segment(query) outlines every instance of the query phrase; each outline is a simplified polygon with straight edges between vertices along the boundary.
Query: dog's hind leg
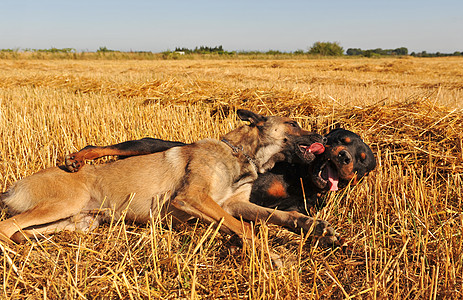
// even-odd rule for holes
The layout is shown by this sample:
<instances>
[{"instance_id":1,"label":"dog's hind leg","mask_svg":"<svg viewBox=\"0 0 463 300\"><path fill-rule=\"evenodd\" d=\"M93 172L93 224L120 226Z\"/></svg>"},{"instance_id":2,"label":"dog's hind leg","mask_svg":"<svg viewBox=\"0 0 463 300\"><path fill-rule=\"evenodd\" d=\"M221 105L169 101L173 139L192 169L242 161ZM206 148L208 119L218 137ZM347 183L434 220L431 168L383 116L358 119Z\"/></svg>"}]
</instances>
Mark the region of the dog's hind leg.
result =
<instances>
[{"instance_id":1,"label":"dog's hind leg","mask_svg":"<svg viewBox=\"0 0 463 300\"><path fill-rule=\"evenodd\" d=\"M11 238L14 242L19 243L23 242L27 238L36 238L45 235L67 230L68 231L73 231L86 232L94 229L98 227L100 222L100 218L101 217L86 213L82 213L70 218L63 219L55 222L24 229L13 234Z\"/></svg>"},{"instance_id":2,"label":"dog's hind leg","mask_svg":"<svg viewBox=\"0 0 463 300\"><path fill-rule=\"evenodd\" d=\"M41 225L51 223L77 215L85 206L90 198L90 196L83 193L83 195L70 198L60 198L43 200L34 207L26 211L1 222L0 223L0 240L9 241L13 234L18 231L28 227Z\"/></svg>"},{"instance_id":3,"label":"dog's hind leg","mask_svg":"<svg viewBox=\"0 0 463 300\"><path fill-rule=\"evenodd\" d=\"M179 142L166 141L160 139L148 138L144 138L139 140L133 140L107 146L95 146L89 145L78 151L70 154L65 157L65 166L69 171L74 172L78 171L85 163L85 160L92 160L106 156L119 156L119 158L142 155L147 154L164 151L173 147L182 146L186 144Z\"/></svg>"}]
</instances>

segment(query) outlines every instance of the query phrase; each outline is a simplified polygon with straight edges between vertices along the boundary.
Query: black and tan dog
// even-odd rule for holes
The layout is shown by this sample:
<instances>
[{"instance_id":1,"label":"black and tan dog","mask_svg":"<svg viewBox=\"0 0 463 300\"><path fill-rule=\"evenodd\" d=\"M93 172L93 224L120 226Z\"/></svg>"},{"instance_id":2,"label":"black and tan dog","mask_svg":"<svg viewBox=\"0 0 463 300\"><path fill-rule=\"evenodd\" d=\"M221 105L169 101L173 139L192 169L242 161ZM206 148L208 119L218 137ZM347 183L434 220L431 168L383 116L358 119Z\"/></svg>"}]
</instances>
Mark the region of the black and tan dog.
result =
<instances>
[{"instance_id":1,"label":"black and tan dog","mask_svg":"<svg viewBox=\"0 0 463 300\"><path fill-rule=\"evenodd\" d=\"M296 211L304 214L308 214L307 208L321 208L324 204L324 195L329 191L336 191L345 187L349 184L355 184L375 168L376 164L375 156L369 146L363 141L359 135L347 130L339 128L333 130L326 135L326 150L322 155L318 155L310 164L305 161L288 160L279 162L269 171L259 175L252 188L250 201L261 206L287 211ZM184 143L168 141L151 138L145 138L103 147L88 146L77 152L66 156L66 166L71 171L76 171L83 166L85 160L90 160L109 155L117 155L121 157L159 152L177 146L184 146Z\"/></svg>"},{"instance_id":2,"label":"black and tan dog","mask_svg":"<svg viewBox=\"0 0 463 300\"><path fill-rule=\"evenodd\" d=\"M253 185L250 202L263 206L288 211L296 211L306 214L308 209L313 207L318 209L324 206L324 195L329 191L336 191L344 188L350 184L355 185L365 176L376 167L376 159L370 147L364 143L360 136L348 130L339 128L333 130L326 135L326 151L321 155L317 156L311 164L304 164L279 161L270 171L260 175Z\"/></svg>"},{"instance_id":3,"label":"black and tan dog","mask_svg":"<svg viewBox=\"0 0 463 300\"><path fill-rule=\"evenodd\" d=\"M320 135L302 130L296 122L288 118L273 116L266 117L244 110L237 110L239 118L251 124L241 126L224 136L221 141L210 139L152 154L131 157L108 164L83 166L79 172L72 173L58 167L43 170L17 182L3 195L2 200L14 216L0 223L0 238L6 242L10 239L19 240L23 234L46 233L61 230L84 230L95 226L109 216L105 211L111 211L118 217L125 214L127 220L147 222L151 215L171 215L173 220L184 221L194 217L213 223L222 222L221 230L231 233L235 233L247 240L253 238L249 223L242 223L239 218L252 221L256 219L313 232L325 244L337 244L338 240L334 231L327 222L319 220L294 212L287 212L261 207L249 201L252 185L258 175L273 167L275 163L287 158L291 161L311 163L317 154L324 152L323 140Z\"/></svg>"}]
</instances>

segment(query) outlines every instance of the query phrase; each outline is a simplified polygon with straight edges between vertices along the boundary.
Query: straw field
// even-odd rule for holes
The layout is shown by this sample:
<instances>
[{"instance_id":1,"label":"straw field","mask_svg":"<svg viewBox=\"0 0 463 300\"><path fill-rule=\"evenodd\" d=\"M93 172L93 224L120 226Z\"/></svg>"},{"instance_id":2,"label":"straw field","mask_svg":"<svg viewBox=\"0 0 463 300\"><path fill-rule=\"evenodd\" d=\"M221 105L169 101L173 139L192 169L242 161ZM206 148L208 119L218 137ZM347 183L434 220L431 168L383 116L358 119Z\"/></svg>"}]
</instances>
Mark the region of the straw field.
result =
<instances>
[{"instance_id":1,"label":"straw field","mask_svg":"<svg viewBox=\"0 0 463 300\"><path fill-rule=\"evenodd\" d=\"M116 219L88 233L61 232L17 245L0 245L0 299L179 299L216 298L281 299L341 299L345 298L388 299L461 299L463 295L463 184L463 58L449 58L266 60L45 60L23 59L0 59L0 183L2 192L15 181L44 168L61 164L65 155L89 144L104 145L147 136L189 142L208 137L217 138L240 124L234 113L236 108L247 108L265 114L274 114L295 117L304 128L324 134L334 127L344 127L361 135L377 155L378 167L360 184L327 197L328 205L316 215L329 221L350 244L349 250L320 249L308 238L273 225L257 225L258 238L282 256L285 265L279 269L273 268L264 249L252 247L238 248L236 240L201 222L190 222L176 229L164 224L154 215L151 224L132 224ZM8 214L4 208L0 215L3 220Z\"/></svg>"}]
</instances>

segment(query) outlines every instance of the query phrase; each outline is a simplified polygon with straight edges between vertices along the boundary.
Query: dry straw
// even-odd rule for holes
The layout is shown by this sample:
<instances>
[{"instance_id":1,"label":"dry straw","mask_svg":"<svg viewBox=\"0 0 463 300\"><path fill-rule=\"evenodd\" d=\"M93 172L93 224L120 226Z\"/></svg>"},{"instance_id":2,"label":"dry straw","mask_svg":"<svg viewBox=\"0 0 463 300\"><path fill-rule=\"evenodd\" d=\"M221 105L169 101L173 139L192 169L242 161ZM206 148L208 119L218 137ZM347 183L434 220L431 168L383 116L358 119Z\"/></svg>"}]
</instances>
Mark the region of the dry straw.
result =
<instances>
[{"instance_id":1,"label":"dry straw","mask_svg":"<svg viewBox=\"0 0 463 300\"><path fill-rule=\"evenodd\" d=\"M20 59L0 61L0 182L4 191L12 182L43 168L60 164L64 155L89 144L107 144L148 136L190 142L206 137L218 137L239 124L234 113L236 108L248 108L262 113L286 115L298 119L305 128L324 133L335 127L343 127L358 132L372 147L377 156L378 167L363 183L327 197L327 207L318 213L318 217L326 219L352 244L348 252L317 248L310 239L275 226L255 227L263 244L280 253L284 260L284 268L275 270L269 262L267 249L240 248L238 242L203 223L193 222L174 229L154 215L151 224L129 224L117 219L87 234L62 232L18 245L0 247L0 298L82 298L167 299L190 298L286 298L290 299L377 298L422 299L461 298L463 289L462 196L463 127L461 58L421 59L359 59L260 61L219 60L143 61L108 60L103 61L39 60Z\"/></svg>"}]
</instances>

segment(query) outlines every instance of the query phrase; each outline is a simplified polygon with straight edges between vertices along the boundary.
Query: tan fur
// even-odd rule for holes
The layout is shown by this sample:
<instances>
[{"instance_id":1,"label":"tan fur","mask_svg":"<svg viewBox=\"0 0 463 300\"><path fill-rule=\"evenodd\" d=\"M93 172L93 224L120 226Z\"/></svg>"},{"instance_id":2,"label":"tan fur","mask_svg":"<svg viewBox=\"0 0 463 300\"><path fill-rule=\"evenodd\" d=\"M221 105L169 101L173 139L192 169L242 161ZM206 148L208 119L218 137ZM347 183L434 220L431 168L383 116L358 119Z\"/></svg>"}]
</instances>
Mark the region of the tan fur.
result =
<instances>
[{"instance_id":1,"label":"tan fur","mask_svg":"<svg viewBox=\"0 0 463 300\"><path fill-rule=\"evenodd\" d=\"M300 214L275 211L255 205L249 202L251 187L258 174L273 166L276 160L282 159L278 154L284 149L288 136L310 134L302 130L296 132L287 125L289 118L267 117L265 123L256 125L256 121L251 117L251 126L242 126L224 136L232 144L242 147L242 152L236 153L222 141L207 139L186 146L173 148L163 152L148 155L131 157L108 164L94 166L86 165L78 173L70 173L58 167L46 169L15 183L7 192L3 200L10 212L16 215L0 223L0 239L7 242L10 238L19 239L21 235L18 231L30 235L36 232L44 233L60 230L85 230L93 228L110 216L109 211L119 218L124 212L127 220L145 222L149 220L151 215L172 215L173 219L183 221L193 217L197 217L209 222L219 223L223 218L222 230L231 233L236 233L247 240L253 237L248 223L242 223L239 218L250 220L268 220L274 223L309 230L313 224L313 219ZM315 224L321 236L323 231L328 232L328 238L331 242L336 240L334 232L326 222L319 221ZM246 158L244 153L253 158L255 166Z\"/></svg>"}]
</instances>

